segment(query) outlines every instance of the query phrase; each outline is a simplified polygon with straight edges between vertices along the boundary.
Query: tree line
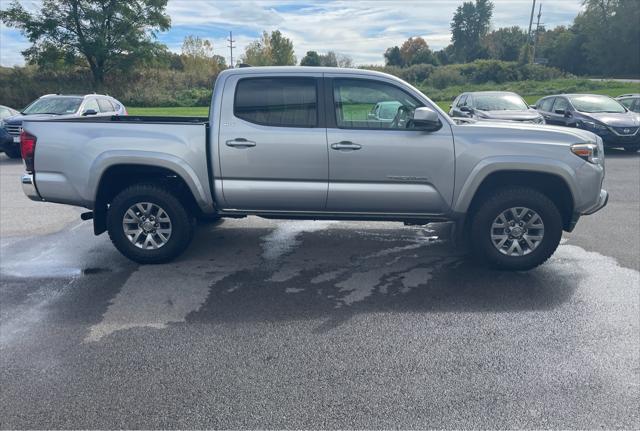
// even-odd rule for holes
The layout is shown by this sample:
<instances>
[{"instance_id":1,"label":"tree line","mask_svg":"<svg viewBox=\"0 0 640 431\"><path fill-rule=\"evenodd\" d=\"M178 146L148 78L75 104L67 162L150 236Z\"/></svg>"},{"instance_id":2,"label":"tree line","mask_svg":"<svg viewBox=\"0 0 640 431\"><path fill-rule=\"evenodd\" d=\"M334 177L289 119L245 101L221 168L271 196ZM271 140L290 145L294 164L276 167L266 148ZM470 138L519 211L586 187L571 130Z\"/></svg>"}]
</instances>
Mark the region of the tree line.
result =
<instances>
[{"instance_id":1,"label":"tree line","mask_svg":"<svg viewBox=\"0 0 640 431\"><path fill-rule=\"evenodd\" d=\"M524 63L532 63L535 57L543 60L546 64L571 74L616 77L632 76L637 77L640 73L640 0L583 0L584 10L579 13L571 25L547 29L543 26L530 34L526 30L517 26L490 29L494 6L491 0L464 1L456 10L450 23L452 43L441 50L432 51L422 37L411 37L400 46L389 47L384 53L385 64L389 66L406 67L418 64L444 65L465 63L485 59Z\"/></svg>"},{"instance_id":2,"label":"tree line","mask_svg":"<svg viewBox=\"0 0 640 431\"><path fill-rule=\"evenodd\" d=\"M210 41L194 36L185 37L180 53L175 53L157 41L157 34L170 28L171 22L166 10L167 0L42 0L40 11L30 12L16 0L0 11L0 19L5 25L19 29L32 44L24 53L26 67L0 68L0 98L5 103L24 104L39 92L106 91L132 105L147 106L207 104L212 84L219 72L228 67L224 57L215 54ZM381 53L386 66L359 66L384 70L415 83L437 88L469 82L501 82L512 79L552 79L564 73L603 76L638 76L640 70L640 0L584 0L584 8L571 25L547 29L543 28L533 35L518 27L491 28L494 5L491 0L463 1L450 20L452 43L441 50L432 51L422 36L410 37L400 45L390 47ZM260 37L247 45L239 61L255 66L298 64L293 42L278 30L262 33ZM353 60L348 56L331 51L323 52L311 50L301 58L299 64L307 66L353 67ZM535 57L547 58L549 68L532 65L534 39L536 47Z\"/></svg>"}]
</instances>

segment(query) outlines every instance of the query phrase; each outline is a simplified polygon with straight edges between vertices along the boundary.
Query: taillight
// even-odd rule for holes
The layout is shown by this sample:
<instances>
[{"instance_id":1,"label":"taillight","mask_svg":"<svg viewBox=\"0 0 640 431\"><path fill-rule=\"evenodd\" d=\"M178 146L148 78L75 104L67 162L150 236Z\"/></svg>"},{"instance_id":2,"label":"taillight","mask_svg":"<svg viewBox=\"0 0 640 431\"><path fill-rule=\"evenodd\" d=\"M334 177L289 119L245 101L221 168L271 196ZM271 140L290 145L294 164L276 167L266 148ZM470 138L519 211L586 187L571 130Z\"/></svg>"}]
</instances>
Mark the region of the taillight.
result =
<instances>
[{"instance_id":1,"label":"taillight","mask_svg":"<svg viewBox=\"0 0 640 431\"><path fill-rule=\"evenodd\" d=\"M21 155L26 167L26 170L30 173L34 173L34 160L35 150L37 138L34 136L23 130L21 133L20 138Z\"/></svg>"}]
</instances>

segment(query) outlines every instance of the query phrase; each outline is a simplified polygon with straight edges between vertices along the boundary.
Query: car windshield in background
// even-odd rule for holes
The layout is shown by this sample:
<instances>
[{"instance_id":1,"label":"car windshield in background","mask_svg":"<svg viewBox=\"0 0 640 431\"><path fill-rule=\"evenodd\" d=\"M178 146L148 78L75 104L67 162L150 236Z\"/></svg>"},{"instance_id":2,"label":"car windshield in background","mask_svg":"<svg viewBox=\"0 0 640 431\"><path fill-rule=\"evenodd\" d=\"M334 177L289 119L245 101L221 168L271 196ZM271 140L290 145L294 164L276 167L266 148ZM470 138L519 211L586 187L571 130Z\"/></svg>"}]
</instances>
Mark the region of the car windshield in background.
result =
<instances>
[{"instance_id":1,"label":"car windshield in background","mask_svg":"<svg viewBox=\"0 0 640 431\"><path fill-rule=\"evenodd\" d=\"M474 100L474 108L485 111L512 110L518 110L522 111L528 109L527 104L518 96L514 94L476 94L473 96Z\"/></svg>"},{"instance_id":2,"label":"car windshield in background","mask_svg":"<svg viewBox=\"0 0 640 431\"><path fill-rule=\"evenodd\" d=\"M54 114L59 115L72 114L76 112L81 104L83 99L74 97L45 97L37 100L23 110L22 114Z\"/></svg>"},{"instance_id":3,"label":"car windshield in background","mask_svg":"<svg viewBox=\"0 0 640 431\"><path fill-rule=\"evenodd\" d=\"M582 96L570 96L570 100L577 111L589 113L621 113L626 112L625 108L618 102L606 96L586 95Z\"/></svg>"}]
</instances>

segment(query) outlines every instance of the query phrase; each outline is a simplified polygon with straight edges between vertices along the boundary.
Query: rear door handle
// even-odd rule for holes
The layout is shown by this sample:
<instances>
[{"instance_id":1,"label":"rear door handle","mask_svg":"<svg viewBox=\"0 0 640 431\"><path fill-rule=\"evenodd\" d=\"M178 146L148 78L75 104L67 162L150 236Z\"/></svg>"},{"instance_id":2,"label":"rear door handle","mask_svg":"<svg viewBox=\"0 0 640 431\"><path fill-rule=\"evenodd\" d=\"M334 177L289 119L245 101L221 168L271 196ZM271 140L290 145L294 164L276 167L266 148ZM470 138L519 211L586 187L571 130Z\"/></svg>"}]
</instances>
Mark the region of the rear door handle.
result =
<instances>
[{"instance_id":1,"label":"rear door handle","mask_svg":"<svg viewBox=\"0 0 640 431\"><path fill-rule=\"evenodd\" d=\"M349 141L342 141L337 143L331 144L331 148L337 150L358 150L362 148L363 147L359 144L354 143Z\"/></svg>"},{"instance_id":2,"label":"rear door handle","mask_svg":"<svg viewBox=\"0 0 640 431\"><path fill-rule=\"evenodd\" d=\"M253 147L257 145L254 141L250 141L244 138L234 138L236 139L226 141L226 145L230 147L239 148L244 148Z\"/></svg>"}]
</instances>

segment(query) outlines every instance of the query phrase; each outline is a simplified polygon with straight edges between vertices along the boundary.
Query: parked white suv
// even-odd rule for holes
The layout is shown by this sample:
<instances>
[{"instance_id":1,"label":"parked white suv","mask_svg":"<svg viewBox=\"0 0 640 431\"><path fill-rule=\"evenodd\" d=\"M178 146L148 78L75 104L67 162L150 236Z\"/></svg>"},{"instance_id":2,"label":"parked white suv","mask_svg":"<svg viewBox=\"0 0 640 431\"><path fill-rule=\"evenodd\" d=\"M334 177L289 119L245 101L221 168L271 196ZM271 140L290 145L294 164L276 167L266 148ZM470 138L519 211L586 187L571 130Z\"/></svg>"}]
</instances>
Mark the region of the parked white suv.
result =
<instances>
[{"instance_id":1,"label":"parked white suv","mask_svg":"<svg viewBox=\"0 0 640 431\"><path fill-rule=\"evenodd\" d=\"M22 125L24 119L70 118L74 117L128 115L123 104L114 98L107 95L96 94L76 95L47 94L34 101L16 115L5 118L0 122L0 128L4 128L12 138L15 148L8 148L10 153L19 155L19 142Z\"/></svg>"}]
</instances>

